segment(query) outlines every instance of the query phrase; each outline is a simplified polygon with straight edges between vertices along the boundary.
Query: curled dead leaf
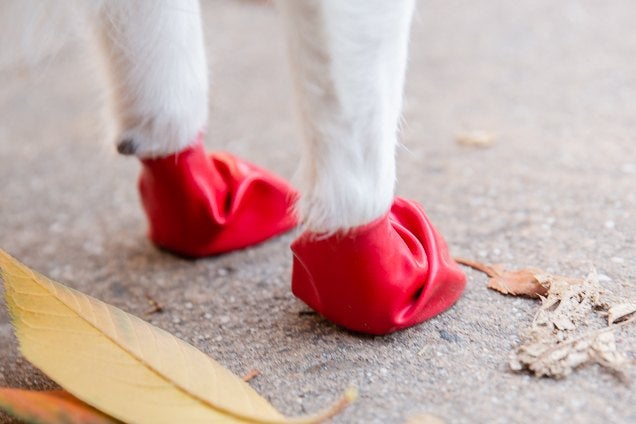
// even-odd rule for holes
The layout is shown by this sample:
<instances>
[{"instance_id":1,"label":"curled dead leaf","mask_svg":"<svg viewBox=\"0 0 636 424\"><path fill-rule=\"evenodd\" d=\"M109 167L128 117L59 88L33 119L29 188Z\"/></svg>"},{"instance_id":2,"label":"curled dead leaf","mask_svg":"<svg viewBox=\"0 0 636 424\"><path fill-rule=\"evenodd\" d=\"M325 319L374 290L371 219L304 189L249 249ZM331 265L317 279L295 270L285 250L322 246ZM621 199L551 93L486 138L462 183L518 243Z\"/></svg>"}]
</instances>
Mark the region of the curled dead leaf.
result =
<instances>
[{"instance_id":1,"label":"curled dead leaf","mask_svg":"<svg viewBox=\"0 0 636 424\"><path fill-rule=\"evenodd\" d=\"M535 297L544 296L547 292L549 285L544 281L537 279L538 270L529 269L513 270L506 270L502 265L494 265L493 269L498 273L489 279L487 287L505 294L509 294L515 296L522 296Z\"/></svg>"},{"instance_id":2,"label":"curled dead leaf","mask_svg":"<svg viewBox=\"0 0 636 424\"><path fill-rule=\"evenodd\" d=\"M487 284L488 288L498 291L503 294L507 294L515 296L525 296L533 298L538 298L547 294L551 281L557 278L568 280L574 283L575 281L564 277L552 276L539 269L532 268L528 268L516 270L507 270L503 265L499 264L490 265L462 258L455 258L456 262L482 272L486 274L490 278Z\"/></svg>"},{"instance_id":3,"label":"curled dead leaf","mask_svg":"<svg viewBox=\"0 0 636 424\"><path fill-rule=\"evenodd\" d=\"M610 325L620 321L635 313L636 311L636 303L632 302L622 303L616 304L612 306L608 309L608 316L607 314L608 325Z\"/></svg>"},{"instance_id":4,"label":"curled dead leaf","mask_svg":"<svg viewBox=\"0 0 636 424\"><path fill-rule=\"evenodd\" d=\"M624 379L624 369L628 362L625 355L618 351L613 332L615 328L636 320L636 317L624 319L636 311L636 302L621 300L604 292L594 272L583 279L578 279L549 274L537 269L530 268L512 271L507 270L500 265L490 265L457 257L457 262L482 272L489 276L488 287L505 294L526 296L541 299L541 304L530 327L521 333L521 342L511 354L509 364L511 369L515 371L527 370L536 375L563 379L577 368L590 363L596 363L608 369L620 378ZM593 330L589 330L594 317L607 311L608 327Z\"/></svg>"},{"instance_id":5,"label":"curled dead leaf","mask_svg":"<svg viewBox=\"0 0 636 424\"><path fill-rule=\"evenodd\" d=\"M608 297L593 274L575 284L569 279L553 279L530 328L522 334L521 343L511 354L510 367L516 371L527 370L538 376L561 378L565 377L581 366L596 363L609 370L621 379L625 379L624 370L628 363L626 356L618 350L613 330L627 321L608 327L603 327L589 330L593 323L599 320L594 318L608 308Z\"/></svg>"}]
</instances>

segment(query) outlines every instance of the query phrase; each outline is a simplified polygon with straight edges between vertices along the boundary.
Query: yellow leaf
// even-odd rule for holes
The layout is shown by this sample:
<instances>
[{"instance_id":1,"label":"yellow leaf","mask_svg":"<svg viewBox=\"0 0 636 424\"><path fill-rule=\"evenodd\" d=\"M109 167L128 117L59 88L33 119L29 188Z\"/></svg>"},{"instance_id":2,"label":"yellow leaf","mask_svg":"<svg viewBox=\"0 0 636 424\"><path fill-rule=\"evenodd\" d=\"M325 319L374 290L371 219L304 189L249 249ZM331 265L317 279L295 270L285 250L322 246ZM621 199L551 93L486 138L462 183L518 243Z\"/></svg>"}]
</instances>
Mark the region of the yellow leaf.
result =
<instances>
[{"instance_id":1,"label":"yellow leaf","mask_svg":"<svg viewBox=\"0 0 636 424\"><path fill-rule=\"evenodd\" d=\"M51 391L34 391L11 388L0 388L0 408L16 418L29 423L56 424L117 424L121 422L100 412L64 391L59 390Z\"/></svg>"},{"instance_id":2,"label":"yellow leaf","mask_svg":"<svg viewBox=\"0 0 636 424\"><path fill-rule=\"evenodd\" d=\"M352 396L346 396L337 404L324 413L308 418L287 419L246 383L203 353L192 346L128 313L49 279L27 268L0 249L0 270L5 283L5 294L22 354L37 367L73 395L109 415L126 422L143 423L211 423L254 422L259 423L316 422L324 419L341 409L352 400Z\"/></svg>"}]
</instances>

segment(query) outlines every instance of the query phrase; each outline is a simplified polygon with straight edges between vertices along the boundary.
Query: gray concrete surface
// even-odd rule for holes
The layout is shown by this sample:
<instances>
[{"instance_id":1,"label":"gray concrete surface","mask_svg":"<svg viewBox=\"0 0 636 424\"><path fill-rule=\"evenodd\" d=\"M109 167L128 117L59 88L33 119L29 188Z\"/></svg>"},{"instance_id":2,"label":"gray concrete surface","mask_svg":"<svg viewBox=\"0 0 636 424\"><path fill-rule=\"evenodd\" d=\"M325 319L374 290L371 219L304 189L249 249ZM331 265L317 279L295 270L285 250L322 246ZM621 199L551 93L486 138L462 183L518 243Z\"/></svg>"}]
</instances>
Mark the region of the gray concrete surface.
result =
<instances>
[{"instance_id":1,"label":"gray concrete surface","mask_svg":"<svg viewBox=\"0 0 636 424\"><path fill-rule=\"evenodd\" d=\"M253 248L213 258L187 261L156 250L144 237L145 227L135 188L138 162L114 154L105 100L106 86L89 40L79 35L27 65L19 52L4 51L0 76L0 246L43 273L146 319L195 345L240 375L255 367L263 373L250 384L290 416L320 410L351 384L358 386L361 399L333 421L339 423L399 423L415 413L430 412L451 423L636 422L636 396L633 385L624 385L596 366L586 367L562 382L510 373L506 356L535 311L534 301L503 297L486 289L484 276L470 271L467 292L453 309L421 325L387 337L362 337L345 332L314 315L289 292L292 233ZM579 277L596 268L610 291L636 296L636 101L636 3L629 1L509 1L421 0L414 24L403 135L404 148L399 152L399 194L421 200L457 255L518 266L529 265ZM274 8L260 1L204 1L213 84L207 147L229 150L291 178L299 157L281 27ZM55 385L19 356L4 304L0 304L0 385L45 389ZM498 134L496 145L482 150L460 147L454 140L457 133L475 128ZM634 361L636 357L636 328L618 332L618 345ZM164 313L147 316L146 293L165 305Z\"/></svg>"}]
</instances>

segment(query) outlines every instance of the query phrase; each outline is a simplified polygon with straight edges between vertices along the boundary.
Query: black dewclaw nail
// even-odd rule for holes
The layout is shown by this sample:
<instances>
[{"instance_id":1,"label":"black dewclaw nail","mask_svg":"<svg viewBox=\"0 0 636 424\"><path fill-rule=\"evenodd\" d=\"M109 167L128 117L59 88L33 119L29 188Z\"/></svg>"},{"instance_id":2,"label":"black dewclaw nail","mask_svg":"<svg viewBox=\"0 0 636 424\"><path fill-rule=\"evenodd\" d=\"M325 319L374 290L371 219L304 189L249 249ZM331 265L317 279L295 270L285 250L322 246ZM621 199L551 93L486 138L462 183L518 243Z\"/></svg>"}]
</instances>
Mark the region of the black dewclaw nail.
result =
<instances>
[{"instance_id":1,"label":"black dewclaw nail","mask_svg":"<svg viewBox=\"0 0 636 424\"><path fill-rule=\"evenodd\" d=\"M136 147L133 139L126 139L122 141L117 145L117 150L119 154L126 155L131 155L135 154L136 151Z\"/></svg>"}]
</instances>

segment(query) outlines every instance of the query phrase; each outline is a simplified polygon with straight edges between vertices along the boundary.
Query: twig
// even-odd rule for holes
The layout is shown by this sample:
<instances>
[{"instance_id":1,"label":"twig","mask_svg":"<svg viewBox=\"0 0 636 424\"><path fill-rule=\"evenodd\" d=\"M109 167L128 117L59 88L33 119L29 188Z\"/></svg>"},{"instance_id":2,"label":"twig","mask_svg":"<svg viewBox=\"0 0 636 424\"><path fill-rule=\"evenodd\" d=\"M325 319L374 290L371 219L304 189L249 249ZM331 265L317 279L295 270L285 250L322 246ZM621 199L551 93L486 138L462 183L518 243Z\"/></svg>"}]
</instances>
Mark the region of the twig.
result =
<instances>
[{"instance_id":1,"label":"twig","mask_svg":"<svg viewBox=\"0 0 636 424\"><path fill-rule=\"evenodd\" d=\"M358 394L356 388L351 387L346 390L342 397L328 409L313 416L305 418L292 418L287 421L289 423L321 423L326 421L340 413L349 405L356 400Z\"/></svg>"},{"instance_id":2,"label":"twig","mask_svg":"<svg viewBox=\"0 0 636 424\"><path fill-rule=\"evenodd\" d=\"M164 308L164 305L160 303L147 293L144 293L148 303L148 304L152 307L145 312L146 315L150 315L163 312Z\"/></svg>"},{"instance_id":3,"label":"twig","mask_svg":"<svg viewBox=\"0 0 636 424\"><path fill-rule=\"evenodd\" d=\"M242 377L242 378L244 382L248 382L250 381L261 374L261 372L260 371L256 369L252 369Z\"/></svg>"}]
</instances>

